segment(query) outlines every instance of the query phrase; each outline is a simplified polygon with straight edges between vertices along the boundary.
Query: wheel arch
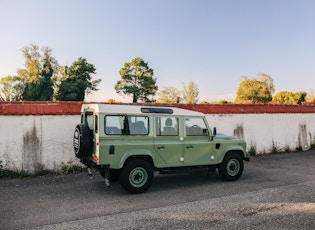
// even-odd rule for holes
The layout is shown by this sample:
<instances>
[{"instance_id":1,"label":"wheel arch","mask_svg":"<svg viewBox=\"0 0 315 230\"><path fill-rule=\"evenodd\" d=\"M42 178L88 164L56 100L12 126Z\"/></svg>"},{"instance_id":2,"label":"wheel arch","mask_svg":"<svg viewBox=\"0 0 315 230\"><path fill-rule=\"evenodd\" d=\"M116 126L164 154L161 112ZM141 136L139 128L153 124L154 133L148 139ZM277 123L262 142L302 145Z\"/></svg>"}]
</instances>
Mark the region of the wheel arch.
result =
<instances>
[{"instance_id":1,"label":"wheel arch","mask_svg":"<svg viewBox=\"0 0 315 230\"><path fill-rule=\"evenodd\" d=\"M126 165L129 162L133 160L138 159L144 160L146 161L154 167L154 163L152 155L148 153L147 154L143 154L144 153L140 154L132 154L124 157L120 163L119 166L119 168L123 168L125 164Z\"/></svg>"},{"instance_id":2,"label":"wheel arch","mask_svg":"<svg viewBox=\"0 0 315 230\"><path fill-rule=\"evenodd\" d=\"M225 152L224 150L225 154L222 154L222 156L220 160L219 161L220 164L228 154L236 153L244 160L246 159L245 156L244 150L239 146L231 146L230 148L226 149L225 148Z\"/></svg>"},{"instance_id":3,"label":"wheel arch","mask_svg":"<svg viewBox=\"0 0 315 230\"><path fill-rule=\"evenodd\" d=\"M244 161L245 156L244 152L242 150L236 149L238 150L229 150L228 153L227 151L225 155L229 154L236 153L239 155L240 155L240 156Z\"/></svg>"}]
</instances>

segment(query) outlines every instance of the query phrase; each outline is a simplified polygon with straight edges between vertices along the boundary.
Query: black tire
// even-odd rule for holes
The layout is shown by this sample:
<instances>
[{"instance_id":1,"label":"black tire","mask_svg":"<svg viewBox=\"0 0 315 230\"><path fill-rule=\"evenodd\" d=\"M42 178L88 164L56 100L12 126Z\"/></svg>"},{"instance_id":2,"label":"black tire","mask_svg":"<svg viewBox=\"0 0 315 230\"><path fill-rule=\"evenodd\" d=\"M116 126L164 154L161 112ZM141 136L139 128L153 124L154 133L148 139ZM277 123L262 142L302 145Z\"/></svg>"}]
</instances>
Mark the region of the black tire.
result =
<instances>
[{"instance_id":1,"label":"black tire","mask_svg":"<svg viewBox=\"0 0 315 230\"><path fill-rule=\"evenodd\" d=\"M111 170L110 173L110 181L115 182L113 181L118 181L120 176L119 170ZM100 171L100 175L104 178L105 178L105 172L101 170Z\"/></svg>"},{"instance_id":2,"label":"black tire","mask_svg":"<svg viewBox=\"0 0 315 230\"><path fill-rule=\"evenodd\" d=\"M238 154L234 152L227 154L224 158L223 162L219 165L218 170L219 174L221 178L227 181L234 181L238 179L239 179L243 172L244 165L242 157Z\"/></svg>"},{"instance_id":3,"label":"black tire","mask_svg":"<svg viewBox=\"0 0 315 230\"><path fill-rule=\"evenodd\" d=\"M91 132L87 124L78 124L76 127L74 132L73 143L74 150L76 157L81 158L85 158L91 155L92 153L93 140Z\"/></svg>"},{"instance_id":4,"label":"black tire","mask_svg":"<svg viewBox=\"0 0 315 230\"><path fill-rule=\"evenodd\" d=\"M131 193L136 194L141 193L147 190L151 185L153 181L153 169L151 165L151 164L144 160L138 159L134 159L136 160L132 160L125 165L122 170L120 174L120 183L123 188L127 191Z\"/></svg>"}]
</instances>

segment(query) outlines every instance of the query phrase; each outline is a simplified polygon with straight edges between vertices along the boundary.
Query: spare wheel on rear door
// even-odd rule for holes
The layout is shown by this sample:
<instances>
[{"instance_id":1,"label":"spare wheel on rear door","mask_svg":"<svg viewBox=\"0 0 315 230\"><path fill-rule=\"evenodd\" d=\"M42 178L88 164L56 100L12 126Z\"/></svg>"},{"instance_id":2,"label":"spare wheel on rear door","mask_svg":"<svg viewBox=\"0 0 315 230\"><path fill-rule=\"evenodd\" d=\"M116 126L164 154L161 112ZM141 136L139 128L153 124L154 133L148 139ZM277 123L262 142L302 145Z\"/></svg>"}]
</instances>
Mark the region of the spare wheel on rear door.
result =
<instances>
[{"instance_id":1,"label":"spare wheel on rear door","mask_svg":"<svg viewBox=\"0 0 315 230\"><path fill-rule=\"evenodd\" d=\"M76 157L80 158L84 158L89 156L92 154L93 140L91 132L88 125L86 124L78 124L75 129L74 133L73 144L74 150Z\"/></svg>"}]
</instances>

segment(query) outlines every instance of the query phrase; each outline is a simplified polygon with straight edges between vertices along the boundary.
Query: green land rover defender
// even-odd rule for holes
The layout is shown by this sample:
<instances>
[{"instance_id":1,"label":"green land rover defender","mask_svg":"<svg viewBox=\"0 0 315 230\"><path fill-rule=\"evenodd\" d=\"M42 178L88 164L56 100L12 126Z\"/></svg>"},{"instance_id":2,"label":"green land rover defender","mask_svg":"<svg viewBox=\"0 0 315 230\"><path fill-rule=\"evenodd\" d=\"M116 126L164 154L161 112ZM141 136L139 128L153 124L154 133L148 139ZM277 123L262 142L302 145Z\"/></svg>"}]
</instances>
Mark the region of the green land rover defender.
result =
<instances>
[{"instance_id":1,"label":"green land rover defender","mask_svg":"<svg viewBox=\"0 0 315 230\"><path fill-rule=\"evenodd\" d=\"M187 172L204 170L214 174L217 168L220 177L228 181L235 181L242 175L244 165L243 160L249 160L245 141L229 136L216 133L216 129L211 130L206 118L203 113L178 108L131 105L93 104L83 104L81 111L81 123L77 125L75 129L73 142L75 154L88 169L96 168L105 179L106 186L110 186L110 181L119 180L122 187L130 193L141 193L147 190L153 182L154 171L164 174Z\"/></svg>"}]
</instances>

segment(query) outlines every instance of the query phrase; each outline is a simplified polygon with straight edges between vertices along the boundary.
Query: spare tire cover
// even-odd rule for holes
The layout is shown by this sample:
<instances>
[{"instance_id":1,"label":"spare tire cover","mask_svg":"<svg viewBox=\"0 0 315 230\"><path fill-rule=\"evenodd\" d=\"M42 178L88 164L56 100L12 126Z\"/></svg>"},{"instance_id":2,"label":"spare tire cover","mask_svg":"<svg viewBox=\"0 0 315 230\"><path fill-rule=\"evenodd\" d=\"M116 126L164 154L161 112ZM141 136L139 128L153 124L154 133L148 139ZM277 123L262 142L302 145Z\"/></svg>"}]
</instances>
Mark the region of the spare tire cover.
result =
<instances>
[{"instance_id":1,"label":"spare tire cover","mask_svg":"<svg viewBox=\"0 0 315 230\"><path fill-rule=\"evenodd\" d=\"M74 150L76 157L81 158L87 157L88 156L92 154L92 151L93 141L91 132L87 124L78 124L76 127L74 132L73 143Z\"/></svg>"}]
</instances>

